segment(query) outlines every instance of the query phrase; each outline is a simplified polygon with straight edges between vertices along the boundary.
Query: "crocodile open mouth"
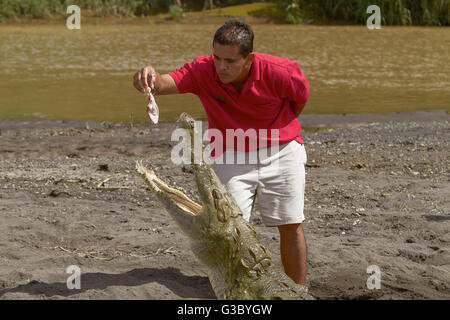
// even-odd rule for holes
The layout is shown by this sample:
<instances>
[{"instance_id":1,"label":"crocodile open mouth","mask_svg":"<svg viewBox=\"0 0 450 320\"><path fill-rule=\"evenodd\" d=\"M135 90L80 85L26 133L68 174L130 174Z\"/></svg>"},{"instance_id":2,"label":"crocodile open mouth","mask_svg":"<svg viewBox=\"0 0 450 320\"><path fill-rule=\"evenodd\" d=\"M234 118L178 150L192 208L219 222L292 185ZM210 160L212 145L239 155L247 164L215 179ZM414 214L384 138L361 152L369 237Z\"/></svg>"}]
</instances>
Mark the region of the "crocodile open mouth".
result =
<instances>
[{"instance_id":1,"label":"crocodile open mouth","mask_svg":"<svg viewBox=\"0 0 450 320\"><path fill-rule=\"evenodd\" d=\"M154 171L147 168L143 166L141 162L136 162L136 168L138 172L146 176L148 182L157 192L161 192L165 194L176 205L181 209L193 215L197 215L202 208L202 206L188 197L184 192L176 188L172 187L163 180L156 175Z\"/></svg>"}]
</instances>

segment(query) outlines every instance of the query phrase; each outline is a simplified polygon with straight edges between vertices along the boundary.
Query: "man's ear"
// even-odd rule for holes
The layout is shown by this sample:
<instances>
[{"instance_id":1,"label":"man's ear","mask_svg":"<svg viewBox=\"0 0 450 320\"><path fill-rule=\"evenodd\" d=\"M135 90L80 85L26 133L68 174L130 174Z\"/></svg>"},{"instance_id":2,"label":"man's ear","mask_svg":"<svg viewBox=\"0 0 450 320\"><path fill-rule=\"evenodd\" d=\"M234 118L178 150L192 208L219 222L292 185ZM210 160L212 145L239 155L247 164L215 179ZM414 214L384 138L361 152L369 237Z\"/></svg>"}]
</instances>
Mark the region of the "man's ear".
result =
<instances>
[{"instance_id":1,"label":"man's ear","mask_svg":"<svg viewBox=\"0 0 450 320\"><path fill-rule=\"evenodd\" d=\"M246 59L247 59L246 63L246 67L249 68L255 57L254 53L252 52L250 53L249 53Z\"/></svg>"}]
</instances>

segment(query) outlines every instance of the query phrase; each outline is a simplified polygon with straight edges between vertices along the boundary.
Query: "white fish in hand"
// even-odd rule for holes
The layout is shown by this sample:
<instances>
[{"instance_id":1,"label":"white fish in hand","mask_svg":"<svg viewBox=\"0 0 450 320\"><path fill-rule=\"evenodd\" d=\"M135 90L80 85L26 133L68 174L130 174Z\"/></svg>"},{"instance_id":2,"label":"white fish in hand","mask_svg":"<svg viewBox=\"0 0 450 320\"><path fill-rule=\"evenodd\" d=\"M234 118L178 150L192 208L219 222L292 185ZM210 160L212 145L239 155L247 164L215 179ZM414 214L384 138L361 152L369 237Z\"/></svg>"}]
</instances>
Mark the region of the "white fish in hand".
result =
<instances>
[{"instance_id":1,"label":"white fish in hand","mask_svg":"<svg viewBox=\"0 0 450 320\"><path fill-rule=\"evenodd\" d=\"M154 97L150 90L148 90L147 95L149 102L147 106L147 112L150 119L154 124L157 124L158 123L159 115L159 110Z\"/></svg>"}]
</instances>

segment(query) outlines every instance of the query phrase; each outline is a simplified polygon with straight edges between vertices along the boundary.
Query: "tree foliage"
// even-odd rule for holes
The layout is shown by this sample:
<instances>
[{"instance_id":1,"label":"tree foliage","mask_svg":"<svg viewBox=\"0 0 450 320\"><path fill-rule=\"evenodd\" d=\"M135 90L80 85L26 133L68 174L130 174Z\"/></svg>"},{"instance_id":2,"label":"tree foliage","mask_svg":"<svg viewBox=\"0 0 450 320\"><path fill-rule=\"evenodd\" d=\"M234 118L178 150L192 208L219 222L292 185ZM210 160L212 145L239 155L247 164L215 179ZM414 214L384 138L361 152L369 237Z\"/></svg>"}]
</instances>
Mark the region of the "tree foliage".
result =
<instances>
[{"instance_id":1,"label":"tree foliage","mask_svg":"<svg viewBox=\"0 0 450 320\"><path fill-rule=\"evenodd\" d=\"M424 25L445 26L449 26L449 16L450 0L274 0L287 8L293 3L297 4L302 14L307 17L317 22L326 23L331 23L338 22L354 24L365 24L368 16L366 12L367 8L371 5L377 5L381 8L382 24L389 25Z\"/></svg>"},{"instance_id":2,"label":"tree foliage","mask_svg":"<svg viewBox=\"0 0 450 320\"><path fill-rule=\"evenodd\" d=\"M213 7L221 7L244 4L255 2L272 2L278 4L284 13L285 17L284 22L289 23L302 23L306 21L312 21L318 23L333 23L364 24L368 16L366 10L369 5L378 5L381 10L383 25L404 25L449 26L449 18L450 0L258 0L132 0L0 0L0 18L46 18L66 16L66 9L68 5L74 4L91 11L97 16L136 16L157 14L170 11L177 16L180 12L176 7L185 12L206 9L213 5Z\"/></svg>"}]
</instances>

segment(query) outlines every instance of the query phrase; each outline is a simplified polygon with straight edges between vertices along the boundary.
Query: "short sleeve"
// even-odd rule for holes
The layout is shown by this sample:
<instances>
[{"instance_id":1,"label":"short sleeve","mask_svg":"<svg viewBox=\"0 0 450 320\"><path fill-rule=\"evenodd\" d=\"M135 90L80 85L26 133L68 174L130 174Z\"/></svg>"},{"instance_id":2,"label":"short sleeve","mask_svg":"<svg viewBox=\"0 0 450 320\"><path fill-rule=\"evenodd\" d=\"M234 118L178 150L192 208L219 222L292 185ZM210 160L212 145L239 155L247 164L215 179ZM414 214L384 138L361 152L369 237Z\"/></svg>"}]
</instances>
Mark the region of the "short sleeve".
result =
<instances>
[{"instance_id":1,"label":"short sleeve","mask_svg":"<svg viewBox=\"0 0 450 320\"><path fill-rule=\"evenodd\" d=\"M296 61L292 61L290 65L289 72L289 76L283 88L283 96L287 98L291 101L291 106L296 114L298 110L299 105L302 105L306 103L309 97L309 85L306 76L302 72Z\"/></svg>"},{"instance_id":2,"label":"short sleeve","mask_svg":"<svg viewBox=\"0 0 450 320\"><path fill-rule=\"evenodd\" d=\"M174 79L180 93L189 93L198 94L199 90L197 80L196 82L195 74L198 74L199 70L198 70L198 63L195 61L189 62L180 68L175 69L168 74Z\"/></svg>"}]
</instances>

